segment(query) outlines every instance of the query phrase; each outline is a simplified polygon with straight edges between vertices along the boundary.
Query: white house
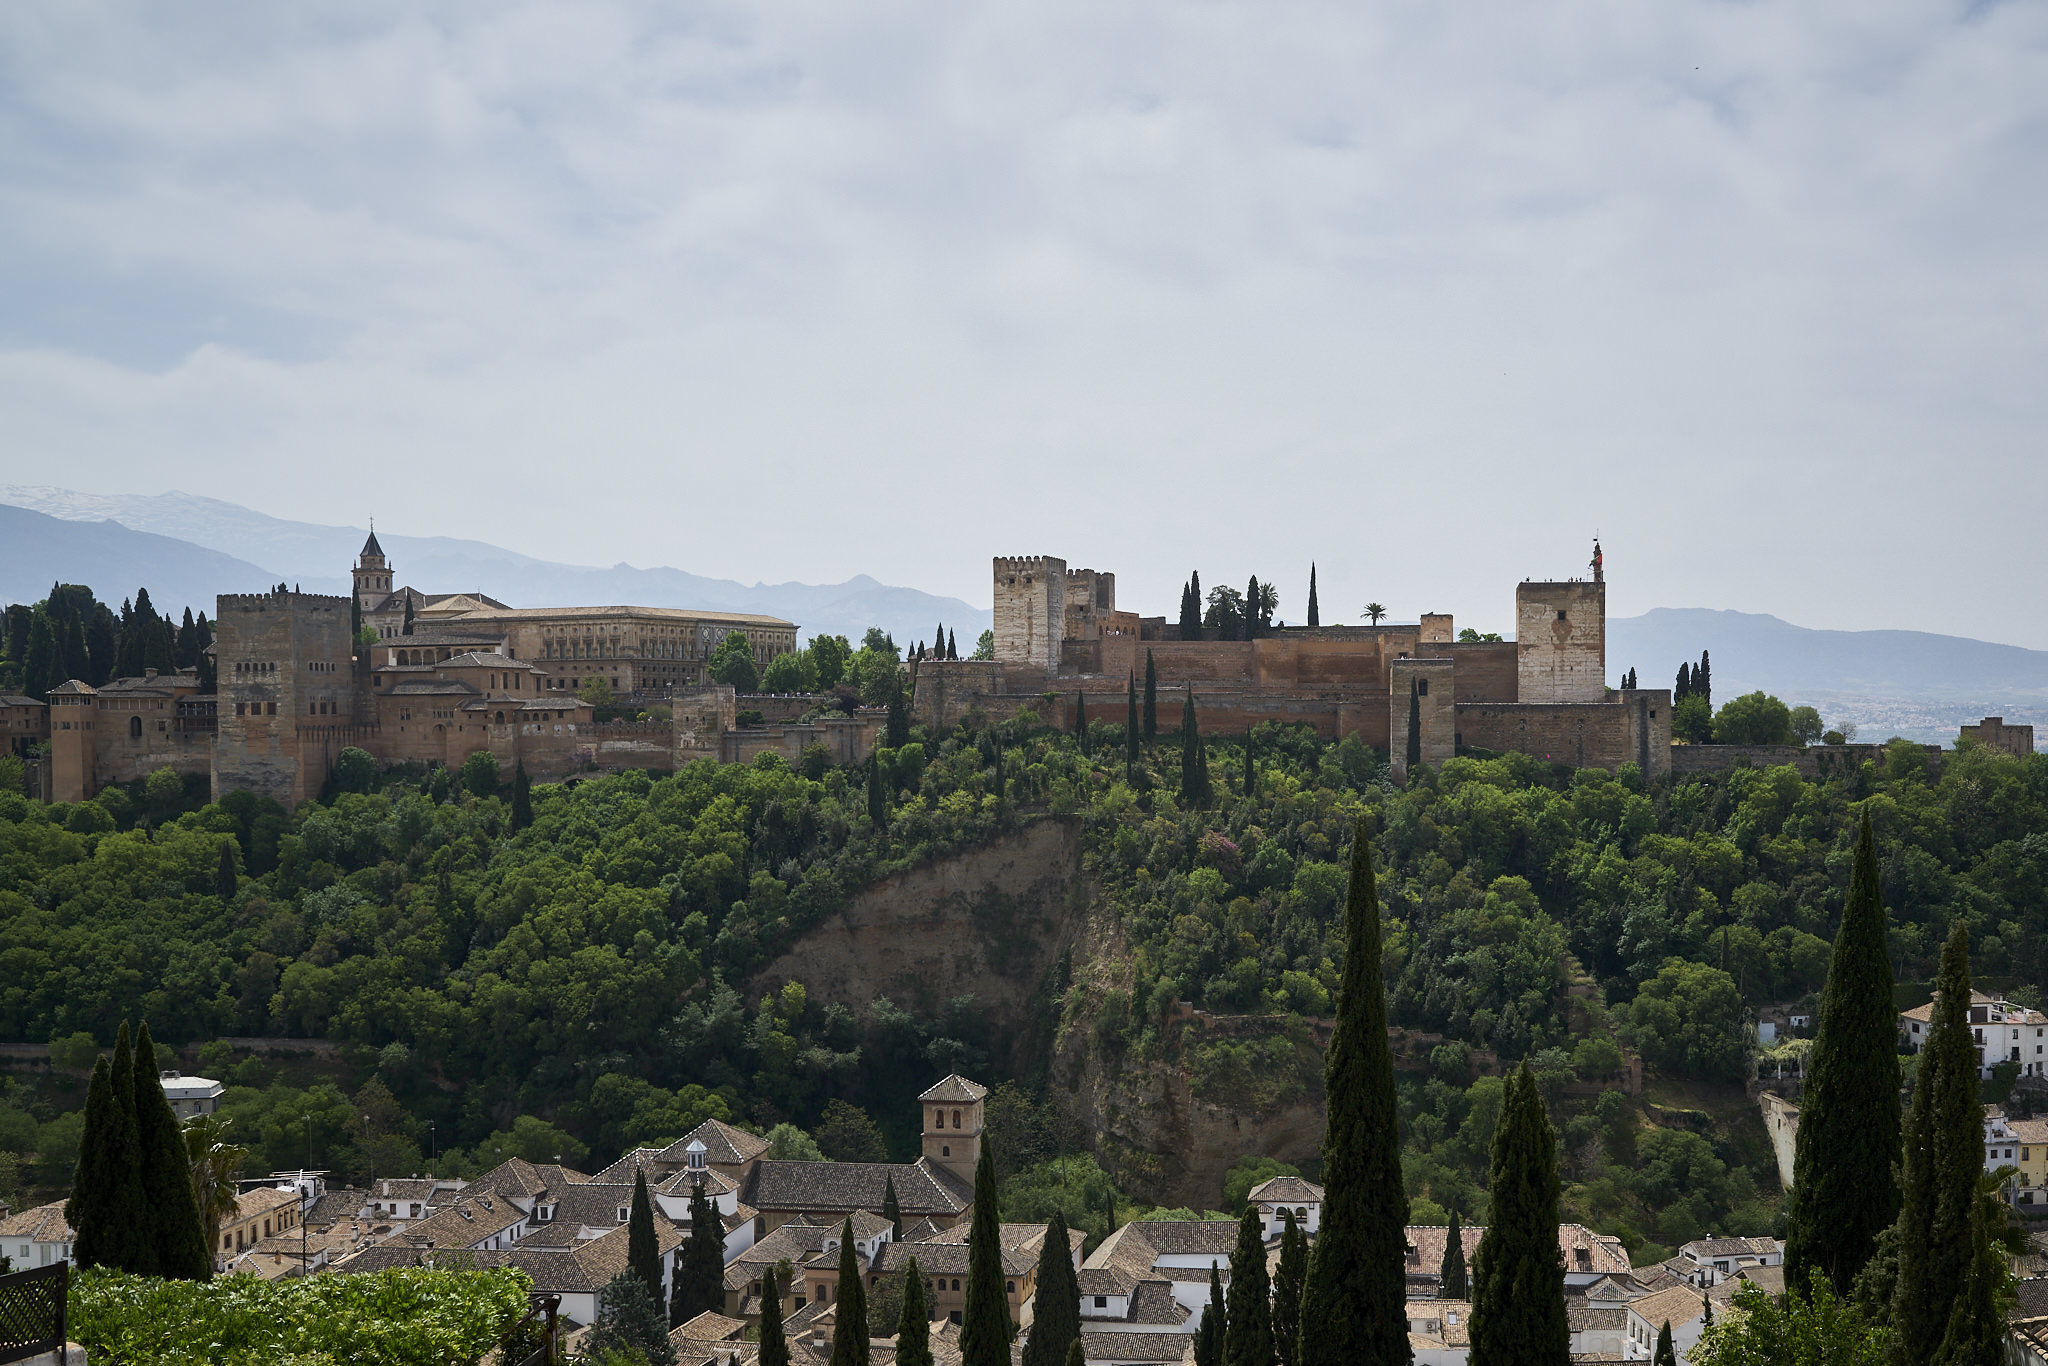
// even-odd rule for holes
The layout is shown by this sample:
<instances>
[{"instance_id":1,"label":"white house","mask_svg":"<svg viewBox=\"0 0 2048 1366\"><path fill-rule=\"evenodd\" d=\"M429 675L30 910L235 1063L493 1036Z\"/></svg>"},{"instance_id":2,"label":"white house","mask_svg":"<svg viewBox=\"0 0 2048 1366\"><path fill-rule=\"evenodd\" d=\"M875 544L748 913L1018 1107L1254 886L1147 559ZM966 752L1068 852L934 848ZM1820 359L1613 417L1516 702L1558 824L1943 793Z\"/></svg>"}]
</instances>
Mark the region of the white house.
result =
<instances>
[{"instance_id":1,"label":"white house","mask_svg":"<svg viewBox=\"0 0 2048 1366\"><path fill-rule=\"evenodd\" d=\"M0 1254L9 1257L16 1271L23 1271L70 1259L75 1234L64 1218L64 1201L31 1208L0 1219Z\"/></svg>"},{"instance_id":2,"label":"white house","mask_svg":"<svg viewBox=\"0 0 2048 1366\"><path fill-rule=\"evenodd\" d=\"M1733 1278L1747 1267L1782 1267L1784 1257L1784 1243L1774 1238L1713 1237L1689 1242L1679 1248L1676 1260L1686 1264L1692 1269L1686 1278L1698 1288L1706 1289Z\"/></svg>"},{"instance_id":3,"label":"white house","mask_svg":"<svg viewBox=\"0 0 2048 1366\"><path fill-rule=\"evenodd\" d=\"M217 1080L200 1077L185 1077L176 1070L163 1070L160 1074L160 1083L174 1113L180 1121L196 1116L214 1113L224 1092L224 1084Z\"/></svg>"},{"instance_id":4,"label":"white house","mask_svg":"<svg viewBox=\"0 0 2048 1366\"><path fill-rule=\"evenodd\" d=\"M1681 1361L1704 1333L1706 1300L1701 1292L1689 1286L1679 1285L1649 1294L1629 1302L1626 1306L1628 1321L1625 1360L1652 1360L1662 1325L1670 1324L1675 1352Z\"/></svg>"},{"instance_id":5,"label":"white house","mask_svg":"<svg viewBox=\"0 0 2048 1366\"><path fill-rule=\"evenodd\" d=\"M1320 1229L1320 1209L1325 1194L1322 1187L1299 1177L1282 1176L1268 1179L1248 1192L1248 1202L1260 1209L1265 1238L1269 1241L1281 1237L1284 1231L1284 1211L1292 1210L1298 1227L1313 1237Z\"/></svg>"},{"instance_id":6,"label":"white house","mask_svg":"<svg viewBox=\"0 0 2048 1366\"><path fill-rule=\"evenodd\" d=\"M2021 1076L2048 1076L2048 1015L1972 990L1968 1017L1978 1058L1979 1078L1990 1079L1994 1067L2003 1063L2018 1064ZM1934 1001L1899 1014L1900 1041L1909 1052L1918 1053L1928 1040Z\"/></svg>"}]
</instances>

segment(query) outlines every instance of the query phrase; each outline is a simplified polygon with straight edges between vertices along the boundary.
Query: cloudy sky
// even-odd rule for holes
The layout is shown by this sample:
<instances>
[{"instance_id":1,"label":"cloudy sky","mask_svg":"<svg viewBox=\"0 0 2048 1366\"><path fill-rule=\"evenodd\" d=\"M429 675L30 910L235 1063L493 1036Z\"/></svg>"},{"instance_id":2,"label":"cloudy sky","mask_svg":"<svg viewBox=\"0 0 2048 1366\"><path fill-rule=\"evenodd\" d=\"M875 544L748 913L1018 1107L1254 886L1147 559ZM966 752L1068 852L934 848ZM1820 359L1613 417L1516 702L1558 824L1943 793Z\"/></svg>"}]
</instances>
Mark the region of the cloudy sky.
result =
<instances>
[{"instance_id":1,"label":"cloudy sky","mask_svg":"<svg viewBox=\"0 0 2048 1366\"><path fill-rule=\"evenodd\" d=\"M1118 572L1124 605L1169 614L1190 567L1212 582L1275 578L1294 621L1316 559L1326 622L1377 598L1403 618L1444 609L1481 628L1511 627L1512 580L1579 573L1596 531L1606 544L1615 613L1666 605L1746 608L1818 626L1914 625L2048 648L2048 539L2040 536L2048 368L2048 3L1562 1L1349 4L1035 0L1002 6L789 0L764 5L66 4L0 10L0 482L211 494L287 517L472 536L570 562L662 564L748 581L873 576L987 602L990 554L1047 553Z\"/></svg>"}]
</instances>

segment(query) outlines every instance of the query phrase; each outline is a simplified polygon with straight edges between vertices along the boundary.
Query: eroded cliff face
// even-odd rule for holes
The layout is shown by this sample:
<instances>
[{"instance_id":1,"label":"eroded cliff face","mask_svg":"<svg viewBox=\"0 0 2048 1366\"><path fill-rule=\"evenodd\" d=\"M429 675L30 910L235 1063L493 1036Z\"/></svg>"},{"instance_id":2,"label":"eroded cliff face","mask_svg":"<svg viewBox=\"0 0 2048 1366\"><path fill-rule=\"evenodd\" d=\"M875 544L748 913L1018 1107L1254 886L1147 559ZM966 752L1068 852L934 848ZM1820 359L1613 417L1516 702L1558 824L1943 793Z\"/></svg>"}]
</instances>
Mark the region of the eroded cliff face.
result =
<instances>
[{"instance_id":1,"label":"eroded cliff face","mask_svg":"<svg viewBox=\"0 0 2048 1366\"><path fill-rule=\"evenodd\" d=\"M755 975L749 992L789 979L802 980L814 999L841 1001L858 1009L880 996L924 1013L934 1013L954 998L971 995L994 1020L996 1037L1011 1039L1014 1056L1003 1060L1012 1074L1029 1070L1028 1050L1048 1046L1031 1028L1034 996L1074 937L1087 906L1097 900L1094 884L1081 867L1080 829L1073 821L1045 819L975 850L934 861L864 888L839 912L811 928L796 945Z\"/></svg>"}]
</instances>

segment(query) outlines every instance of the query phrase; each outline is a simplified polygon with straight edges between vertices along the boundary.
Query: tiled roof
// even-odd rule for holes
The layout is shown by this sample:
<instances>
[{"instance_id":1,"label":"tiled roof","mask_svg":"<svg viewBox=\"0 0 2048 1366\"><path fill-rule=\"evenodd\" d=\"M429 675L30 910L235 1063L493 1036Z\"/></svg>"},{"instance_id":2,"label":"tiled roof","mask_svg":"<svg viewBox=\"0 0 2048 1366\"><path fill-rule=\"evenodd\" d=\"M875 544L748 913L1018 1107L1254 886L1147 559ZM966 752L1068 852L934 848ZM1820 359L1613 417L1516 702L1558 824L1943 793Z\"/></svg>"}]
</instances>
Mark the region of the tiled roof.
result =
<instances>
[{"instance_id":1,"label":"tiled roof","mask_svg":"<svg viewBox=\"0 0 2048 1366\"><path fill-rule=\"evenodd\" d=\"M888 1183L893 1179L901 1212L907 1217L959 1215L972 1205L972 1189L957 1176L923 1158L913 1164L760 1161L754 1168L742 1198L763 1211L849 1212L855 1209L880 1210Z\"/></svg>"},{"instance_id":2,"label":"tiled roof","mask_svg":"<svg viewBox=\"0 0 2048 1366\"><path fill-rule=\"evenodd\" d=\"M1715 1237L1693 1241L1682 1246L1680 1250L1696 1258L1772 1255L1781 1251L1782 1246L1777 1240L1766 1237Z\"/></svg>"},{"instance_id":3,"label":"tiled roof","mask_svg":"<svg viewBox=\"0 0 2048 1366\"><path fill-rule=\"evenodd\" d=\"M1753 1266L1742 1268L1737 1274L1737 1278L1754 1284L1766 1293L1775 1296L1784 1294L1785 1285L1785 1268L1780 1266Z\"/></svg>"},{"instance_id":4,"label":"tiled roof","mask_svg":"<svg viewBox=\"0 0 2048 1366\"><path fill-rule=\"evenodd\" d=\"M1469 1345L1470 1302L1455 1300L1409 1301L1405 1311L1411 1322L1426 1325L1424 1332L1432 1347L1460 1347Z\"/></svg>"},{"instance_id":5,"label":"tiled roof","mask_svg":"<svg viewBox=\"0 0 2048 1366\"><path fill-rule=\"evenodd\" d=\"M654 1180L655 1170L650 1168L650 1191L671 1196L687 1198L700 1177L707 1198L715 1198L737 1190L739 1182L713 1169L707 1167L696 1171L686 1168L666 1172L658 1181Z\"/></svg>"},{"instance_id":6,"label":"tiled roof","mask_svg":"<svg viewBox=\"0 0 2048 1366\"><path fill-rule=\"evenodd\" d=\"M955 1074L951 1074L920 1095L922 1101L947 1104L979 1102L989 1094L987 1087Z\"/></svg>"},{"instance_id":7,"label":"tiled roof","mask_svg":"<svg viewBox=\"0 0 2048 1366\"><path fill-rule=\"evenodd\" d=\"M26 1209L0 1220L0 1238L27 1239L33 1242L66 1243L75 1241L76 1236L64 1217L64 1202L60 1201Z\"/></svg>"},{"instance_id":8,"label":"tiled roof","mask_svg":"<svg viewBox=\"0 0 2048 1366\"><path fill-rule=\"evenodd\" d=\"M708 1309L679 1326L672 1332L671 1337L679 1336L702 1341L724 1341L739 1338L748 1326L745 1320L732 1318Z\"/></svg>"},{"instance_id":9,"label":"tiled roof","mask_svg":"<svg viewBox=\"0 0 2048 1366\"><path fill-rule=\"evenodd\" d=\"M321 1227L349 1220L363 1219L371 1196L365 1189L353 1187L330 1187L321 1194L305 1214L304 1221L309 1227Z\"/></svg>"},{"instance_id":10,"label":"tiled roof","mask_svg":"<svg viewBox=\"0 0 2048 1366\"><path fill-rule=\"evenodd\" d=\"M886 1274L902 1270L911 1258L915 1257L922 1271L960 1277L969 1274L970 1250L965 1244L905 1243L890 1242L883 1245L872 1269ZM1005 1276L1022 1276L1033 1270L1037 1260L1034 1255L1005 1247L1000 1258Z\"/></svg>"},{"instance_id":11,"label":"tiled roof","mask_svg":"<svg viewBox=\"0 0 2048 1366\"><path fill-rule=\"evenodd\" d=\"M1570 1330L1574 1332L1589 1331L1626 1331L1629 1310L1622 1306L1596 1307L1574 1300L1567 1300L1567 1317Z\"/></svg>"},{"instance_id":12,"label":"tiled roof","mask_svg":"<svg viewBox=\"0 0 2048 1366\"><path fill-rule=\"evenodd\" d=\"M1130 1294L1138 1283L1138 1277L1119 1266L1085 1266L1076 1274L1081 1295L1125 1296Z\"/></svg>"},{"instance_id":13,"label":"tiled roof","mask_svg":"<svg viewBox=\"0 0 2048 1366\"><path fill-rule=\"evenodd\" d=\"M298 1197L296 1191L264 1187L237 1195L237 1212L233 1219L237 1221L259 1215L296 1201Z\"/></svg>"},{"instance_id":14,"label":"tiled roof","mask_svg":"<svg viewBox=\"0 0 2048 1366\"><path fill-rule=\"evenodd\" d=\"M470 612L453 620L477 623L488 621L528 621L651 618L671 621L795 628L795 623L767 615L696 610L613 605L557 608L537 608L515 609L499 607L492 610Z\"/></svg>"},{"instance_id":15,"label":"tiled roof","mask_svg":"<svg viewBox=\"0 0 2048 1366\"><path fill-rule=\"evenodd\" d=\"M1590 1301L1622 1302L1633 1298L1642 1292L1642 1287L1632 1280L1608 1276L1586 1287L1584 1293L1584 1298Z\"/></svg>"},{"instance_id":16,"label":"tiled roof","mask_svg":"<svg viewBox=\"0 0 2048 1366\"><path fill-rule=\"evenodd\" d=\"M1171 1283L1163 1280L1150 1280L1139 1283L1134 1290L1125 1322L1141 1325L1181 1325L1186 1323L1192 1315L1174 1299Z\"/></svg>"},{"instance_id":17,"label":"tiled roof","mask_svg":"<svg viewBox=\"0 0 2048 1366\"><path fill-rule=\"evenodd\" d=\"M0 694L0 705L11 707L44 707L44 703L33 698L11 694Z\"/></svg>"},{"instance_id":18,"label":"tiled roof","mask_svg":"<svg viewBox=\"0 0 2048 1366\"><path fill-rule=\"evenodd\" d=\"M693 1141L701 1141L706 1149L706 1162L713 1164L738 1165L762 1156L768 1151L768 1144L764 1139L717 1120L707 1120L660 1152L660 1160L665 1164L680 1166L687 1163L689 1145Z\"/></svg>"},{"instance_id":19,"label":"tiled roof","mask_svg":"<svg viewBox=\"0 0 2048 1366\"><path fill-rule=\"evenodd\" d=\"M1560 1224L1558 1233L1560 1251L1566 1272L1583 1274L1589 1271L1605 1275L1624 1274L1631 1270L1629 1260L1618 1239L1596 1234L1577 1224ZM1440 1269L1448 1238L1448 1229L1443 1226L1408 1226L1405 1231L1410 1252L1407 1262L1408 1270L1434 1274ZM1461 1230L1466 1262L1470 1265L1484 1230L1483 1226L1467 1225Z\"/></svg>"},{"instance_id":20,"label":"tiled roof","mask_svg":"<svg viewBox=\"0 0 2048 1366\"><path fill-rule=\"evenodd\" d=\"M590 1176L589 1181L603 1183L624 1183L630 1186L635 1170L645 1170L651 1178L663 1170L658 1161L660 1154L663 1150L649 1147L631 1150ZM650 1180L650 1188L655 1183Z\"/></svg>"},{"instance_id":21,"label":"tiled roof","mask_svg":"<svg viewBox=\"0 0 2048 1366\"><path fill-rule=\"evenodd\" d=\"M525 1219L523 1213L505 1197L484 1193L464 1196L431 1216L408 1224L396 1239L417 1247L467 1248L490 1239Z\"/></svg>"},{"instance_id":22,"label":"tiled roof","mask_svg":"<svg viewBox=\"0 0 2048 1366\"><path fill-rule=\"evenodd\" d=\"M386 696L478 696L478 690L470 684L457 680L418 679L400 682L385 691Z\"/></svg>"},{"instance_id":23,"label":"tiled roof","mask_svg":"<svg viewBox=\"0 0 2048 1366\"><path fill-rule=\"evenodd\" d=\"M1325 1188L1295 1176L1280 1176L1271 1178L1255 1187L1249 1192L1247 1198L1250 1202L1298 1205L1322 1202Z\"/></svg>"},{"instance_id":24,"label":"tiled roof","mask_svg":"<svg viewBox=\"0 0 2048 1366\"><path fill-rule=\"evenodd\" d=\"M553 1189L557 1190L571 1184L588 1182L591 1178L573 1169L557 1164L536 1164L517 1158L510 1158L478 1177L465 1188L465 1193L474 1193L478 1190L489 1190L521 1198L529 1198Z\"/></svg>"},{"instance_id":25,"label":"tiled roof","mask_svg":"<svg viewBox=\"0 0 2048 1366\"><path fill-rule=\"evenodd\" d=\"M1152 1249L1156 1256L1185 1256L1218 1257L1227 1264L1236 1244L1238 1225L1236 1220L1164 1220L1158 1221L1135 1221L1127 1226Z\"/></svg>"},{"instance_id":26,"label":"tiled roof","mask_svg":"<svg viewBox=\"0 0 2048 1366\"><path fill-rule=\"evenodd\" d=\"M1701 1293L1689 1286L1680 1285L1651 1293L1630 1303L1627 1310L1655 1328L1668 1321L1675 1327L1688 1323L1704 1313L1705 1300Z\"/></svg>"},{"instance_id":27,"label":"tiled roof","mask_svg":"<svg viewBox=\"0 0 2048 1366\"><path fill-rule=\"evenodd\" d=\"M1193 1335L1092 1329L1087 1319L1082 1321L1082 1342L1085 1359L1090 1362L1181 1362L1191 1349L1194 1340Z\"/></svg>"},{"instance_id":28,"label":"tiled roof","mask_svg":"<svg viewBox=\"0 0 2048 1366\"><path fill-rule=\"evenodd\" d=\"M72 679L46 691L48 696L97 696L97 690L77 679Z\"/></svg>"},{"instance_id":29,"label":"tiled roof","mask_svg":"<svg viewBox=\"0 0 2048 1366\"><path fill-rule=\"evenodd\" d=\"M438 1182L430 1178L388 1178L377 1180L373 1188L374 1198L380 1200L425 1201L431 1197Z\"/></svg>"}]
</instances>

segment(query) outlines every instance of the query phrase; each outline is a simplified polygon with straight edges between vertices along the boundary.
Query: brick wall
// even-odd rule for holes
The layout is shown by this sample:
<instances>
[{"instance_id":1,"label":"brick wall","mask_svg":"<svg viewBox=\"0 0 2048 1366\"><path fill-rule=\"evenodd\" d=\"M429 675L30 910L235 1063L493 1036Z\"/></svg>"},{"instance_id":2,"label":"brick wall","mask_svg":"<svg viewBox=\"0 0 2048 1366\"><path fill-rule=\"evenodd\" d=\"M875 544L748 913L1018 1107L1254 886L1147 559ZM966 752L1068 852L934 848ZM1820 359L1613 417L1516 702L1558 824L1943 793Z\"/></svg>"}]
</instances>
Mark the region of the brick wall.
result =
<instances>
[{"instance_id":1,"label":"brick wall","mask_svg":"<svg viewBox=\"0 0 2048 1366\"><path fill-rule=\"evenodd\" d=\"M1660 776L1671 768L1668 691L1638 690L1617 695L1613 702L1590 704L1460 704L1456 712L1459 743L1465 747L1524 753L1572 766L1614 769L1625 763L1638 763L1647 778Z\"/></svg>"},{"instance_id":2,"label":"brick wall","mask_svg":"<svg viewBox=\"0 0 2048 1366\"><path fill-rule=\"evenodd\" d=\"M1512 703L1518 700L1518 646L1513 642L1469 642L1450 644L1444 651L1456 663L1456 699L1461 703Z\"/></svg>"},{"instance_id":3,"label":"brick wall","mask_svg":"<svg viewBox=\"0 0 2048 1366\"><path fill-rule=\"evenodd\" d=\"M1602 581L1522 582L1516 589L1518 669L1517 700L1526 703L1598 703L1605 693L1605 595Z\"/></svg>"}]
</instances>

